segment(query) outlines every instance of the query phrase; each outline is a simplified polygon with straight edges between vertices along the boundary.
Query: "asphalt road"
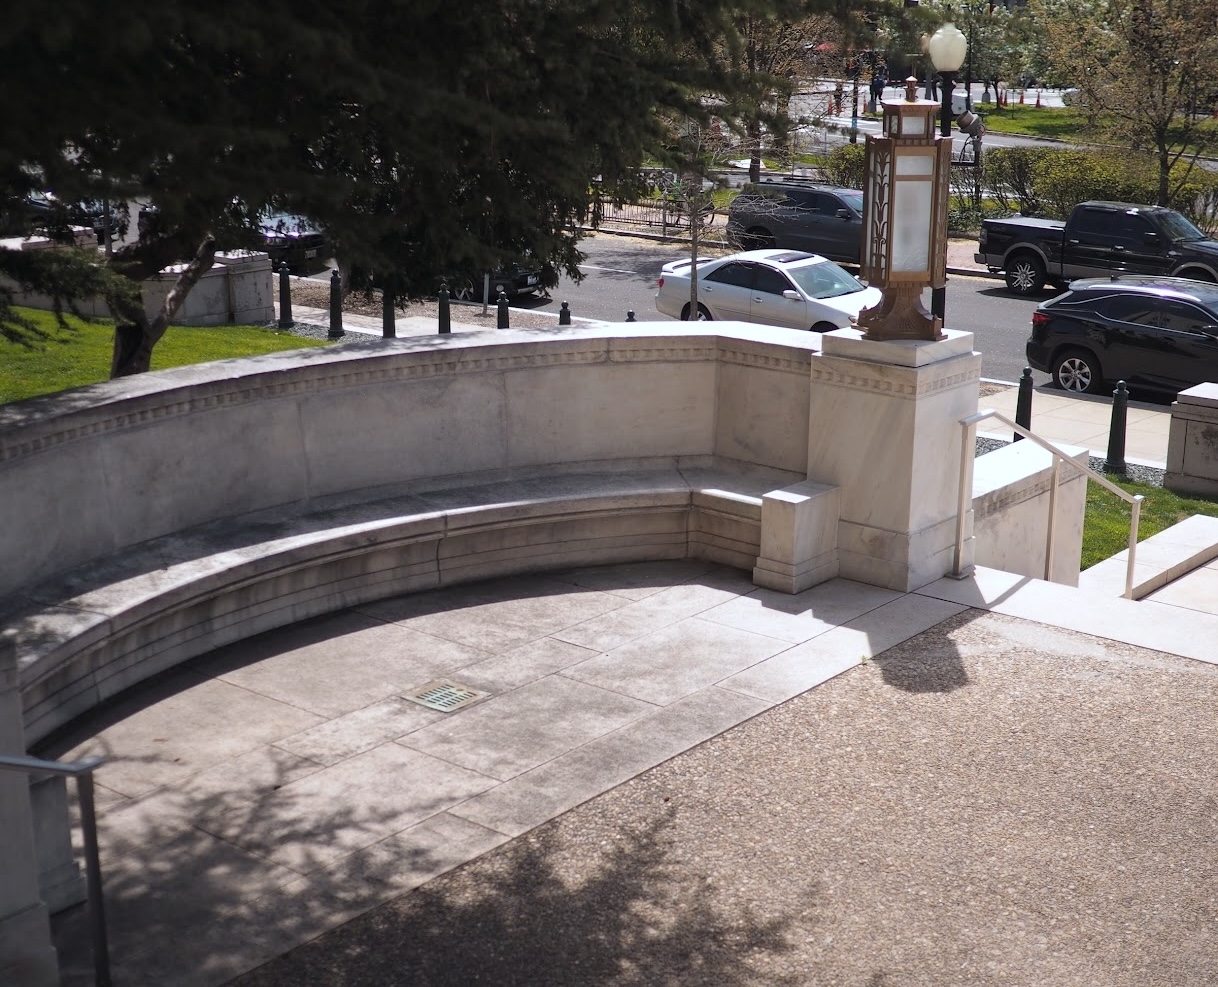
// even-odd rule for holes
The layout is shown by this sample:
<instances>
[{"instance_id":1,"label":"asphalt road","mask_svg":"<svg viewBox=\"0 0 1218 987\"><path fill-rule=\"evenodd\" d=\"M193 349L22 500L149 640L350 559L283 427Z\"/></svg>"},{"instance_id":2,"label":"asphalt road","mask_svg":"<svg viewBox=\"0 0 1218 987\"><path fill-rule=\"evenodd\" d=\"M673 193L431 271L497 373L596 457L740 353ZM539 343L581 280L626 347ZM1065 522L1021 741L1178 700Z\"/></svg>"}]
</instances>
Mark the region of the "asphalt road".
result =
<instances>
[{"instance_id":1,"label":"asphalt road","mask_svg":"<svg viewBox=\"0 0 1218 987\"><path fill-rule=\"evenodd\" d=\"M639 321L668 321L669 317L657 313L654 302L656 283L662 263L683 257L685 247L602 233L587 238L581 246L587 258L581 267L584 278L579 284L564 278L547 299L519 299L513 306L557 313L562 300L567 300L574 316L608 320L626 320L628 310L634 310ZM996 380L1017 381L1025 364L1024 347L1037 301L1011 296L999 280L954 276L949 279L946 306L948 327L972 331L976 337L976 347L983 354L982 376ZM1037 384L1047 382L1048 376L1034 373Z\"/></svg>"}]
</instances>

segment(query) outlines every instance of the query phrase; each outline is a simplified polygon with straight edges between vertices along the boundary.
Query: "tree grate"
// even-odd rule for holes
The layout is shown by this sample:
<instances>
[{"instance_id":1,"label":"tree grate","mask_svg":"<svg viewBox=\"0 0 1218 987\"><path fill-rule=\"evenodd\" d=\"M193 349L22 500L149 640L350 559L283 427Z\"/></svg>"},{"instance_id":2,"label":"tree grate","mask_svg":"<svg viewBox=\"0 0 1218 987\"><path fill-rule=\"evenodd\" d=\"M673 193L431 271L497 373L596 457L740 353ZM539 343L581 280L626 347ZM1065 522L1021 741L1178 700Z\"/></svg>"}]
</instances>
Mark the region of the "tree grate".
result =
<instances>
[{"instance_id":1,"label":"tree grate","mask_svg":"<svg viewBox=\"0 0 1218 987\"><path fill-rule=\"evenodd\" d=\"M437 711L450 712L462 708L490 695L488 691L477 690L464 685L445 680L438 680L429 683L402 697L407 700Z\"/></svg>"}]
</instances>

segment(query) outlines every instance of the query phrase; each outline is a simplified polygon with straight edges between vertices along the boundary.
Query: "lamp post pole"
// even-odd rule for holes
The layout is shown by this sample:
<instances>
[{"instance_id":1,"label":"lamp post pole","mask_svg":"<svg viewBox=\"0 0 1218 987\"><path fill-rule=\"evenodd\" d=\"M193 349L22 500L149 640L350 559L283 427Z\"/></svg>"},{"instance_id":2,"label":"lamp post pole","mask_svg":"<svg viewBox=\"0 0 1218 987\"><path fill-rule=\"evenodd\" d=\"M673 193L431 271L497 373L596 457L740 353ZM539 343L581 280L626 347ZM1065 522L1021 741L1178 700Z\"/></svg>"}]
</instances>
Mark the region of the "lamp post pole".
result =
<instances>
[{"instance_id":1,"label":"lamp post pole","mask_svg":"<svg viewBox=\"0 0 1218 987\"><path fill-rule=\"evenodd\" d=\"M941 80L940 138L948 142L949 153L948 158L950 164L950 149L952 118L952 93L956 74L964 63L968 47L966 38L953 24L947 23L940 27L928 40L926 48L932 63ZM945 324L946 284L932 285L932 314Z\"/></svg>"},{"instance_id":2,"label":"lamp post pole","mask_svg":"<svg viewBox=\"0 0 1218 987\"><path fill-rule=\"evenodd\" d=\"M940 117L940 137L951 142L952 112L952 95L954 87L955 71L940 71L941 108ZM932 315L937 317L945 324L946 285L931 288L931 309Z\"/></svg>"},{"instance_id":3,"label":"lamp post pole","mask_svg":"<svg viewBox=\"0 0 1218 987\"><path fill-rule=\"evenodd\" d=\"M851 71L852 81L852 112L851 125L849 135L849 141L853 144L858 142L858 109L859 87L859 67L857 60L853 63Z\"/></svg>"}]
</instances>

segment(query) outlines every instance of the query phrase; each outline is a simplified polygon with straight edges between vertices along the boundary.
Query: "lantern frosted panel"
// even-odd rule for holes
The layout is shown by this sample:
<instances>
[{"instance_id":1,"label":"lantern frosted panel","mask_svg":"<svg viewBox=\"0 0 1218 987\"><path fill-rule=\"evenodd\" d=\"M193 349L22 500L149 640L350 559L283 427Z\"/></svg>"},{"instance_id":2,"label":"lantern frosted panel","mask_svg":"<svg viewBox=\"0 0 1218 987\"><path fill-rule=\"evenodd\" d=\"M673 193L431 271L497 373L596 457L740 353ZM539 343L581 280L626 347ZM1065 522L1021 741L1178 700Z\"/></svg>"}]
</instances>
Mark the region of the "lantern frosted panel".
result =
<instances>
[{"instance_id":1,"label":"lantern frosted panel","mask_svg":"<svg viewBox=\"0 0 1218 987\"><path fill-rule=\"evenodd\" d=\"M895 220L893 234L892 267L893 272L908 272L927 271L930 265L930 238L932 234L932 214L933 184L928 181L905 181L896 183L894 202Z\"/></svg>"}]
</instances>

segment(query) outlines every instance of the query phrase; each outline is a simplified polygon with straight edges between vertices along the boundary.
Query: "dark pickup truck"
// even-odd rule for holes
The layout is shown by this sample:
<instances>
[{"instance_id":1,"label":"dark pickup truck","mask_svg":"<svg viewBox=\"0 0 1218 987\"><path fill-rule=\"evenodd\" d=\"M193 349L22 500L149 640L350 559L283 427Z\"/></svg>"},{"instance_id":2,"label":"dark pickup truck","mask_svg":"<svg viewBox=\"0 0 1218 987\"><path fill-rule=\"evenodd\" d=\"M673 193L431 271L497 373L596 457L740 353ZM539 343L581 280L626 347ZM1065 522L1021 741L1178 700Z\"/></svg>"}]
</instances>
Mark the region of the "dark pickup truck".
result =
<instances>
[{"instance_id":1,"label":"dark pickup truck","mask_svg":"<svg viewBox=\"0 0 1218 987\"><path fill-rule=\"evenodd\" d=\"M1182 215L1165 207L1090 200L1076 205L1066 221L1019 218L983 221L976 261L994 272L1003 271L1008 288L1016 294L1029 295L1038 292L1048 283L1061 287L1075 279L1102 276L1115 272L1143 275L1180 277L1211 282L1218 282L1218 245Z\"/></svg>"}]
</instances>

